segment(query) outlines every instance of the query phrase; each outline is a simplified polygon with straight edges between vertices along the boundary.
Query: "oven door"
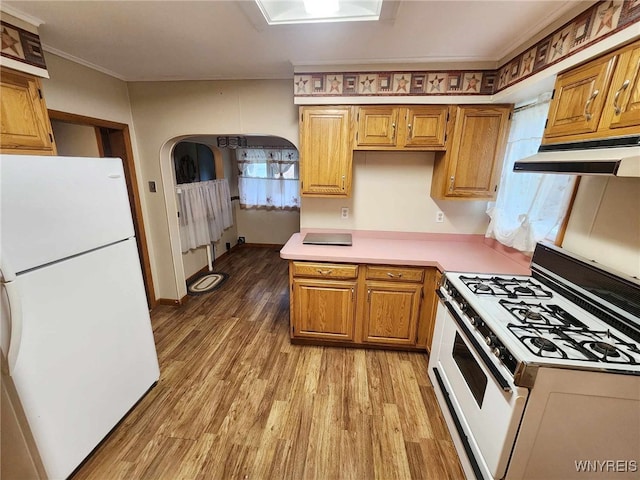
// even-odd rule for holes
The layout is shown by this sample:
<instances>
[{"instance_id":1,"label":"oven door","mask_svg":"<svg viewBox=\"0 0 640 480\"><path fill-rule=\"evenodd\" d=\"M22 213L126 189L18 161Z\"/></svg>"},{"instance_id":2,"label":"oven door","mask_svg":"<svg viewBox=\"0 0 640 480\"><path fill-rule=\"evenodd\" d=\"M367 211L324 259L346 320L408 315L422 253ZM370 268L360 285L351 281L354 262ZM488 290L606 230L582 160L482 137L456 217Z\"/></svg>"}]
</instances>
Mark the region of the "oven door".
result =
<instances>
[{"instance_id":1,"label":"oven door","mask_svg":"<svg viewBox=\"0 0 640 480\"><path fill-rule=\"evenodd\" d=\"M441 299L436 318L436 331L441 332L440 343L429 362L429 371L439 401L467 476L473 478L500 479L504 476L528 395L528 390L514 385L512 377L508 371L491 353L478 332L473 329L448 301Z\"/></svg>"}]
</instances>

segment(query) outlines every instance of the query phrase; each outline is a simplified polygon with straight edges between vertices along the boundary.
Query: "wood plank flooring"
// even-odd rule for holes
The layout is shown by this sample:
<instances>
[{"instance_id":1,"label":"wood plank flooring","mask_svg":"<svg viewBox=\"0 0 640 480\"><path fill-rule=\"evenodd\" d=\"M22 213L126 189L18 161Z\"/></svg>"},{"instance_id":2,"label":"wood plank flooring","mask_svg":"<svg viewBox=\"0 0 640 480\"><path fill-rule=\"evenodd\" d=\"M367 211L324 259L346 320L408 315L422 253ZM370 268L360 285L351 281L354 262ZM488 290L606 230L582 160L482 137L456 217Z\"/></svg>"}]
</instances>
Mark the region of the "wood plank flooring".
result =
<instances>
[{"instance_id":1,"label":"wood plank flooring","mask_svg":"<svg viewBox=\"0 0 640 480\"><path fill-rule=\"evenodd\" d=\"M183 307L158 306L151 314L161 369L160 381L74 475L73 480L106 479L162 479L181 480L230 479L255 480L270 479L385 480L465 478L427 376L427 354L417 353L290 345L288 334L289 314L287 264L273 248L239 247L216 263L216 269L231 276L219 290L192 299Z\"/></svg>"}]
</instances>

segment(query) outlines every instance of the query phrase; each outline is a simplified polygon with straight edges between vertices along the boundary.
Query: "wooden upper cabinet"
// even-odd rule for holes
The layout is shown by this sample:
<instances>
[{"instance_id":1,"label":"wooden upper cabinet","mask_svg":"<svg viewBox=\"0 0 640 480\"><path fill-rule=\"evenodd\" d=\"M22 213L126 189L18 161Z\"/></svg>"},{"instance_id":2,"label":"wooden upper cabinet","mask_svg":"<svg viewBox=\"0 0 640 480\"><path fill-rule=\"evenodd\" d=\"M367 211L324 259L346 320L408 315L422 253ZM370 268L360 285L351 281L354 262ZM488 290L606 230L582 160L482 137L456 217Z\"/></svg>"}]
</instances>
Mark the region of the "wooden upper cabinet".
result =
<instances>
[{"instance_id":1,"label":"wooden upper cabinet","mask_svg":"<svg viewBox=\"0 0 640 480\"><path fill-rule=\"evenodd\" d=\"M1 118L0 153L51 155L56 153L50 122L45 102L42 96L40 80L36 77L17 71L2 68L0 78Z\"/></svg>"},{"instance_id":2,"label":"wooden upper cabinet","mask_svg":"<svg viewBox=\"0 0 640 480\"><path fill-rule=\"evenodd\" d=\"M512 109L512 105L497 105L495 106L458 106L452 108L449 129L451 137L449 149L436 157L431 188L431 197L438 199L494 199L501 170Z\"/></svg>"},{"instance_id":3,"label":"wooden upper cabinet","mask_svg":"<svg viewBox=\"0 0 640 480\"><path fill-rule=\"evenodd\" d=\"M407 107L395 106L358 106L357 121L357 128L355 148L363 150L409 149L416 150L441 150L445 148L447 115L448 107L439 105L431 106L411 106Z\"/></svg>"},{"instance_id":4,"label":"wooden upper cabinet","mask_svg":"<svg viewBox=\"0 0 640 480\"><path fill-rule=\"evenodd\" d=\"M438 106L406 107L406 128L404 131L405 136L403 143L405 147L427 147L430 149L444 149L446 137L446 130L448 115L448 106L444 105L436 105Z\"/></svg>"},{"instance_id":5,"label":"wooden upper cabinet","mask_svg":"<svg viewBox=\"0 0 640 480\"><path fill-rule=\"evenodd\" d=\"M636 43L621 52L618 59L618 64L613 78L609 95L599 128L602 130L607 129L613 129L612 133L618 135L618 129L636 127L633 132L629 131L628 133L639 133L640 119L640 44Z\"/></svg>"},{"instance_id":6,"label":"wooden upper cabinet","mask_svg":"<svg viewBox=\"0 0 640 480\"><path fill-rule=\"evenodd\" d=\"M356 143L357 146L386 147L395 147L398 127L399 108L388 106L372 106L370 107L358 107Z\"/></svg>"},{"instance_id":7,"label":"wooden upper cabinet","mask_svg":"<svg viewBox=\"0 0 640 480\"><path fill-rule=\"evenodd\" d=\"M550 105L549 114L542 144L548 144L594 140L638 134L640 130L640 40L631 44L558 76L555 86L554 97Z\"/></svg>"},{"instance_id":8,"label":"wooden upper cabinet","mask_svg":"<svg viewBox=\"0 0 640 480\"><path fill-rule=\"evenodd\" d=\"M321 107L300 107L300 165L301 195L305 196L328 197L349 197L351 192L352 166L352 138L351 133L352 107Z\"/></svg>"},{"instance_id":9,"label":"wooden upper cabinet","mask_svg":"<svg viewBox=\"0 0 640 480\"><path fill-rule=\"evenodd\" d=\"M555 86L554 98L551 104L547 123L544 134L545 138L550 138L576 134L591 133L597 130L613 72L617 58L614 56L605 58L578 69L558 76Z\"/></svg>"}]
</instances>

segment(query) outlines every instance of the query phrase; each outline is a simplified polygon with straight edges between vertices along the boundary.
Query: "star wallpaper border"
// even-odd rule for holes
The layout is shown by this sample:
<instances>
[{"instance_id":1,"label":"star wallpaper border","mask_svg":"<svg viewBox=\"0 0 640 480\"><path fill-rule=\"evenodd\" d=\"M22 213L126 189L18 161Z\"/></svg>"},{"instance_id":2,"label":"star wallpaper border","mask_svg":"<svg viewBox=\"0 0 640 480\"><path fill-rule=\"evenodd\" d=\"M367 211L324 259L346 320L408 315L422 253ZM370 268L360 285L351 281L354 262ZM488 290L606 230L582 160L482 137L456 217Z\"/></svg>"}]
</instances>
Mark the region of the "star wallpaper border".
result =
<instances>
[{"instance_id":1,"label":"star wallpaper border","mask_svg":"<svg viewBox=\"0 0 640 480\"><path fill-rule=\"evenodd\" d=\"M294 97L351 97L400 96L493 95L553 65L627 27L640 21L640 0L601 0L497 69L493 70L445 70L399 71L331 72L308 72L293 74Z\"/></svg>"},{"instance_id":2,"label":"star wallpaper border","mask_svg":"<svg viewBox=\"0 0 640 480\"><path fill-rule=\"evenodd\" d=\"M46 65L42 46L39 35L25 30L0 19L0 26L2 39L1 46L0 55L20 62L46 70Z\"/></svg>"}]
</instances>

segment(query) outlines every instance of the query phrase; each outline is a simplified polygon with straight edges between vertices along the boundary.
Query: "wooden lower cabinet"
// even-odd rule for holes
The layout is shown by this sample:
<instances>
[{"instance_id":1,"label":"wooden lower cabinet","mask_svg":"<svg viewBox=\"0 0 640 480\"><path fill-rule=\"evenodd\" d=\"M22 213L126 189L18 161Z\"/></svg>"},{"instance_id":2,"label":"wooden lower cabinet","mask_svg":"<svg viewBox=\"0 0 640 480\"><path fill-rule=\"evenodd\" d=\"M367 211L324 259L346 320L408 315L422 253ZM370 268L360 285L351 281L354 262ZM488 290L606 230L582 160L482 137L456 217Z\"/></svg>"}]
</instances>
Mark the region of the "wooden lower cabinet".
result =
<instances>
[{"instance_id":1,"label":"wooden lower cabinet","mask_svg":"<svg viewBox=\"0 0 640 480\"><path fill-rule=\"evenodd\" d=\"M290 280L290 331L292 339L310 341L314 343L337 343L376 346L405 349L426 349L431 342L435 309L435 288L438 273L436 268L370 265L337 264L291 261L289 270Z\"/></svg>"},{"instance_id":2,"label":"wooden lower cabinet","mask_svg":"<svg viewBox=\"0 0 640 480\"><path fill-rule=\"evenodd\" d=\"M354 337L355 294L356 282L352 281L312 279L294 279L292 287L293 302L291 312L291 333L293 337L321 339L339 341L353 341Z\"/></svg>"},{"instance_id":3,"label":"wooden lower cabinet","mask_svg":"<svg viewBox=\"0 0 640 480\"><path fill-rule=\"evenodd\" d=\"M376 343L398 345L415 345L423 285L419 284L390 282L366 282L366 304L364 309L363 328L363 341L370 343Z\"/></svg>"}]
</instances>

